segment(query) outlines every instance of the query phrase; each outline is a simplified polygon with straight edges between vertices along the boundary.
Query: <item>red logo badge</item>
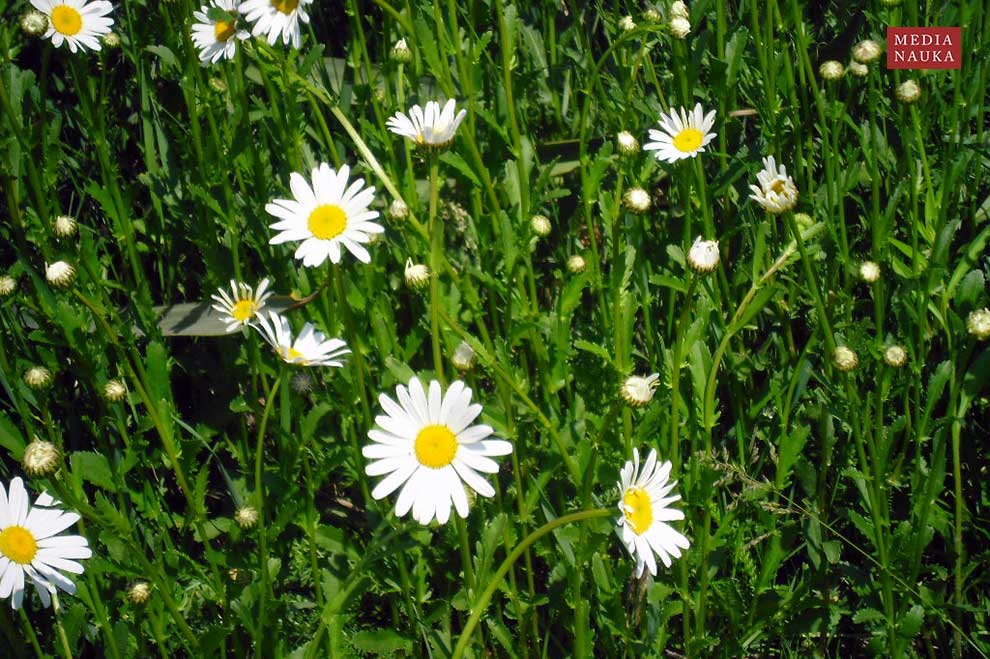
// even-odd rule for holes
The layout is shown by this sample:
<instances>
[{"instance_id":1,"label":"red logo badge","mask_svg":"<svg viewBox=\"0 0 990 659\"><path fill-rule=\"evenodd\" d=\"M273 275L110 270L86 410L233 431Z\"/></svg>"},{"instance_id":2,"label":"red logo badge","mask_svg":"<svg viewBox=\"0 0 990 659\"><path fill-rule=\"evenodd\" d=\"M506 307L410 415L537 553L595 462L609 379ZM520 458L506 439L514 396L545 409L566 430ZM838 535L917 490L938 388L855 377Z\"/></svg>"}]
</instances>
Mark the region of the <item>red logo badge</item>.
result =
<instances>
[{"instance_id":1,"label":"red logo badge","mask_svg":"<svg viewBox=\"0 0 990 659\"><path fill-rule=\"evenodd\" d=\"M961 27L887 27L887 69L958 69L961 65Z\"/></svg>"}]
</instances>

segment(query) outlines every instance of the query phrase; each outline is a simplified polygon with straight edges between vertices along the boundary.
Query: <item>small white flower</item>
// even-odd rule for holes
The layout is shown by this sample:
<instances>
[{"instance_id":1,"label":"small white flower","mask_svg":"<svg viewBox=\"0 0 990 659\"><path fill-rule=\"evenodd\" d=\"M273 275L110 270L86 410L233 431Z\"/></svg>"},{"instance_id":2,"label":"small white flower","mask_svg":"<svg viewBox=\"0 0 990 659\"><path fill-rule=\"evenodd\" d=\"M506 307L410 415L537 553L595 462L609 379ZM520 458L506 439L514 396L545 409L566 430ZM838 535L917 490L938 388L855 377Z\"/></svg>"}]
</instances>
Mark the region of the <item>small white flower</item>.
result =
<instances>
[{"instance_id":1,"label":"small white flower","mask_svg":"<svg viewBox=\"0 0 990 659\"><path fill-rule=\"evenodd\" d=\"M704 240L699 236L695 240L690 249L687 256L687 261L690 268L696 272L704 274L709 273L715 270L719 264L720 256L718 242L713 240Z\"/></svg>"},{"instance_id":2,"label":"small white flower","mask_svg":"<svg viewBox=\"0 0 990 659\"><path fill-rule=\"evenodd\" d=\"M460 124L466 115L466 110L462 109L455 114L455 99L449 99L441 110L439 102L431 101L426 104L425 110L415 104L409 111L409 116L399 111L385 123L390 131L413 141L418 145L438 149L449 145L453 140Z\"/></svg>"},{"instance_id":3,"label":"small white flower","mask_svg":"<svg viewBox=\"0 0 990 659\"><path fill-rule=\"evenodd\" d=\"M860 42L854 46L852 53L855 60L861 63L866 64L870 63L879 58L882 52L882 48L879 43L871 39L867 39Z\"/></svg>"},{"instance_id":4,"label":"small white flower","mask_svg":"<svg viewBox=\"0 0 990 659\"><path fill-rule=\"evenodd\" d=\"M87 48L96 51L102 49L98 38L108 33L115 20L107 16L114 8L107 0L96 0L89 2L85 0L31 0L31 4L46 16L49 24L43 38L50 38L53 45L58 48L65 42L72 53Z\"/></svg>"},{"instance_id":5,"label":"small white flower","mask_svg":"<svg viewBox=\"0 0 990 659\"><path fill-rule=\"evenodd\" d=\"M221 313L221 322L227 323L226 332L230 333L251 324L265 306L265 302L273 294L266 291L270 283L268 278L264 278L258 285L256 293L251 286L241 282L230 281L231 296L222 288L218 289L218 293L210 296L217 304L212 305L213 309Z\"/></svg>"},{"instance_id":6,"label":"small white flower","mask_svg":"<svg viewBox=\"0 0 990 659\"><path fill-rule=\"evenodd\" d=\"M312 323L306 323L294 341L291 328L287 319L273 311L269 311L269 319L263 313L258 316L259 321L257 325L253 325L286 363L305 366L327 366L342 367L343 363L340 358L351 352L346 346L345 342L339 339L327 339L323 333L315 329Z\"/></svg>"},{"instance_id":7,"label":"small white flower","mask_svg":"<svg viewBox=\"0 0 990 659\"><path fill-rule=\"evenodd\" d=\"M655 155L658 160L673 163L681 159L695 157L699 152L705 152L705 148L718 134L710 131L714 124L716 112L714 109L705 116L701 104L697 103L694 109L689 112L682 107L678 112L672 108L670 114L661 114L659 122L662 130L649 129L649 137L652 141L644 145L644 150L657 152Z\"/></svg>"},{"instance_id":8,"label":"small white flower","mask_svg":"<svg viewBox=\"0 0 990 659\"><path fill-rule=\"evenodd\" d=\"M880 267L876 262L870 261L863 261L859 267L859 276L867 283L874 283L880 278Z\"/></svg>"},{"instance_id":9,"label":"small white flower","mask_svg":"<svg viewBox=\"0 0 990 659\"><path fill-rule=\"evenodd\" d=\"M248 21L254 23L252 30L254 36L266 34L269 45L274 45L280 34L284 45L291 43L293 48L299 49L301 45L301 33L300 22L307 24L311 21L305 9L306 6L312 4L313 0L247 0L238 6L238 12L245 15Z\"/></svg>"},{"instance_id":10,"label":"small white flower","mask_svg":"<svg viewBox=\"0 0 990 659\"><path fill-rule=\"evenodd\" d=\"M819 71L823 79L831 81L841 78L844 74L845 70L841 62L830 60L821 64Z\"/></svg>"},{"instance_id":11,"label":"small white flower","mask_svg":"<svg viewBox=\"0 0 990 659\"><path fill-rule=\"evenodd\" d=\"M846 346L836 346L833 356L833 361L835 365L840 371L849 372L855 369L859 363L858 357L854 351Z\"/></svg>"},{"instance_id":12,"label":"small white flower","mask_svg":"<svg viewBox=\"0 0 990 659\"><path fill-rule=\"evenodd\" d=\"M904 365L907 360L907 354L905 349L899 345L892 345L887 347L884 353L884 359L886 363L892 367L898 368Z\"/></svg>"},{"instance_id":13,"label":"small white flower","mask_svg":"<svg viewBox=\"0 0 990 659\"><path fill-rule=\"evenodd\" d=\"M644 407L652 401L655 389L659 383L659 373L654 373L646 377L638 376L630 376L625 380L620 388L621 397L632 407Z\"/></svg>"},{"instance_id":14,"label":"small white flower","mask_svg":"<svg viewBox=\"0 0 990 659\"><path fill-rule=\"evenodd\" d=\"M651 207L651 200L649 194L642 187L632 187L627 190L623 196L623 201L628 209L635 213L645 213Z\"/></svg>"},{"instance_id":15,"label":"small white flower","mask_svg":"<svg viewBox=\"0 0 990 659\"><path fill-rule=\"evenodd\" d=\"M984 307L983 309L975 310L970 313L967 318L967 331L978 340L985 340L990 337L990 309Z\"/></svg>"},{"instance_id":16,"label":"small white flower","mask_svg":"<svg viewBox=\"0 0 990 659\"><path fill-rule=\"evenodd\" d=\"M429 284L431 273L429 267L423 264L414 263L410 257L406 263L404 273L406 283L411 288L420 289Z\"/></svg>"},{"instance_id":17,"label":"small white flower","mask_svg":"<svg viewBox=\"0 0 990 659\"><path fill-rule=\"evenodd\" d=\"M897 87L896 93L897 99L906 104L916 103L920 98L921 92L920 85L914 80L908 80Z\"/></svg>"},{"instance_id":18,"label":"small white flower","mask_svg":"<svg viewBox=\"0 0 990 659\"><path fill-rule=\"evenodd\" d=\"M136 605L143 605L147 603L150 598L150 585L145 581L137 581L129 589L127 593L127 597L130 602Z\"/></svg>"},{"instance_id":19,"label":"small white flower","mask_svg":"<svg viewBox=\"0 0 990 659\"><path fill-rule=\"evenodd\" d=\"M690 22L687 18L675 16L670 20L669 25L672 34L679 39L685 39L691 30L691 26Z\"/></svg>"},{"instance_id":20,"label":"small white flower","mask_svg":"<svg viewBox=\"0 0 990 659\"><path fill-rule=\"evenodd\" d=\"M246 30L240 30L236 28L237 14L237 0L212 0L212 5L203 5L199 11L193 12L196 20L191 29L191 35L194 44L199 51L199 58L202 64L215 63L224 58L233 59L236 53L237 41L249 39L250 33ZM217 8L227 12L229 18L222 20L213 20L208 13L211 8Z\"/></svg>"},{"instance_id":21,"label":"small white flower","mask_svg":"<svg viewBox=\"0 0 990 659\"><path fill-rule=\"evenodd\" d=\"M66 287L73 281L75 274L75 270L73 266L64 261L56 261L56 262L46 266L46 280L52 285L58 287Z\"/></svg>"},{"instance_id":22,"label":"small white flower","mask_svg":"<svg viewBox=\"0 0 990 659\"><path fill-rule=\"evenodd\" d=\"M778 167L773 156L763 158L764 168L757 175L759 185L749 185L754 194L749 196L772 214L780 214L792 209L796 205L798 197L798 191L791 177L787 175L786 167L782 164Z\"/></svg>"}]
</instances>

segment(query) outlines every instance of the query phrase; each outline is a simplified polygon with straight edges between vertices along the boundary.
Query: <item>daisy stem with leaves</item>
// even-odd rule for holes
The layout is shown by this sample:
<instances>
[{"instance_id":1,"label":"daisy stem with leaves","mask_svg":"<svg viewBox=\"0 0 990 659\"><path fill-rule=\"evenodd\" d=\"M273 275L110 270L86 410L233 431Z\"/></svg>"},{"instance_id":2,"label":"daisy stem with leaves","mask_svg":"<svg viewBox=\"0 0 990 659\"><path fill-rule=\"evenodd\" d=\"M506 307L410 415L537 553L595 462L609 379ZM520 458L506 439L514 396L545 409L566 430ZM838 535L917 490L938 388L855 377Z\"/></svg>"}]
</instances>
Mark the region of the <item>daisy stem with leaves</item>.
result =
<instances>
[{"instance_id":1,"label":"daisy stem with leaves","mask_svg":"<svg viewBox=\"0 0 990 659\"><path fill-rule=\"evenodd\" d=\"M270 576L268 571L267 534L265 524L265 499L263 485L263 463L264 439L275 396L285 375L286 367L282 364L280 373L268 389L262 416L259 424L255 457L255 499L257 503L258 517L257 529L258 537L259 568L261 576L261 586L258 598L258 615L255 630L255 648L260 650L263 646L266 599L268 595Z\"/></svg>"},{"instance_id":2,"label":"daisy stem with leaves","mask_svg":"<svg viewBox=\"0 0 990 659\"><path fill-rule=\"evenodd\" d=\"M435 371L438 379L443 386L447 385L444 377L439 318L440 295L439 284L439 270L443 249L443 223L438 219L439 169L439 159L435 153L431 153L429 157L430 167L430 175L429 219L428 226L430 238L430 251L429 255L430 275L430 320L431 340Z\"/></svg>"}]
</instances>

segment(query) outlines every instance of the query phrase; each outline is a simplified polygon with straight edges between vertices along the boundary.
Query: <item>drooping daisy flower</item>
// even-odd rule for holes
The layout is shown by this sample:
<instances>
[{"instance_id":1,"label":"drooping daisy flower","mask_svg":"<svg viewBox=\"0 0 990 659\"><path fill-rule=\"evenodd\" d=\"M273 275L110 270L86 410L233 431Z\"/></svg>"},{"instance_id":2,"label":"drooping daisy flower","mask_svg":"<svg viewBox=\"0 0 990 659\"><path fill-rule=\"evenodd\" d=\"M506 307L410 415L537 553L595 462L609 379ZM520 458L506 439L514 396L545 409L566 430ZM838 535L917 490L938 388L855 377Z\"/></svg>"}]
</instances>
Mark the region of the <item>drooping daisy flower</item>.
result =
<instances>
[{"instance_id":1,"label":"drooping daisy flower","mask_svg":"<svg viewBox=\"0 0 990 659\"><path fill-rule=\"evenodd\" d=\"M344 363L338 359L351 352L346 346L345 342L339 339L327 339L323 333L315 329L312 323L306 323L294 341L291 328L287 319L273 311L269 311L269 319L263 314L258 315L259 323L255 327L286 363L305 366L329 366L342 367Z\"/></svg>"},{"instance_id":2,"label":"drooping daisy flower","mask_svg":"<svg viewBox=\"0 0 990 659\"><path fill-rule=\"evenodd\" d=\"M777 215L792 209L797 203L798 191L793 181L786 171L786 167L782 164L778 166L773 155L763 159L764 167L757 175L759 185L750 185L750 189L755 193L749 196L770 213Z\"/></svg>"},{"instance_id":3,"label":"drooping daisy flower","mask_svg":"<svg viewBox=\"0 0 990 659\"><path fill-rule=\"evenodd\" d=\"M701 104L697 103L694 109L689 112L682 107L679 112L671 110L670 114L661 114L659 121L662 130L650 129L649 138L654 141L646 143L642 149L649 151L657 151L655 155L658 160L673 163L681 159L693 157L698 153L705 151L705 148L718 134L710 131L714 124L716 112L714 109L705 116Z\"/></svg>"},{"instance_id":4,"label":"drooping daisy flower","mask_svg":"<svg viewBox=\"0 0 990 659\"><path fill-rule=\"evenodd\" d=\"M62 511L47 493L40 494L32 507L21 478L17 477L10 482L9 491L0 483L0 599L10 597L13 610L22 607L26 575L36 587L45 607L49 606L56 587L70 594L75 593L76 585L59 571L81 574L85 568L75 560L89 558L92 554L85 537L77 535L56 535L79 520L79 514Z\"/></svg>"},{"instance_id":5,"label":"drooping daisy flower","mask_svg":"<svg viewBox=\"0 0 990 659\"><path fill-rule=\"evenodd\" d=\"M402 112L398 112L387 121L387 125L391 132L408 138L418 145L438 149L449 145L453 140L459 126L466 114L466 110L462 109L455 114L455 99L449 99L441 111L439 102L431 101L426 104L425 110L418 105L414 105L410 110L408 116Z\"/></svg>"},{"instance_id":6,"label":"drooping daisy flower","mask_svg":"<svg viewBox=\"0 0 990 659\"><path fill-rule=\"evenodd\" d=\"M89 2L85 0L31 0L32 5L47 16L49 23L43 38L50 38L54 46L59 47L64 43L68 44L70 50L73 54L82 47L97 51L101 49L99 37L109 33L114 20L107 16L114 8L107 0L96 0Z\"/></svg>"},{"instance_id":7,"label":"drooping daisy flower","mask_svg":"<svg viewBox=\"0 0 990 659\"><path fill-rule=\"evenodd\" d=\"M664 565L669 568L673 558L680 558L681 549L688 549L690 544L687 538L666 522L685 519L682 511L669 507L670 504L680 499L679 495L667 496L677 483L668 481L672 466L669 461L658 464L656 450L652 450L640 471L638 450L634 449L633 461L627 461L620 473L621 479L618 483L621 495L618 505L621 515L617 521L622 533L622 541L636 561L636 576L641 577L646 568L655 577L657 568L654 553L659 556Z\"/></svg>"},{"instance_id":8,"label":"drooping daisy flower","mask_svg":"<svg viewBox=\"0 0 990 659\"><path fill-rule=\"evenodd\" d=\"M192 40L199 51L199 60L204 64L218 62L221 58L233 59L236 53L236 41L248 39L251 34L246 30L238 30L236 26L237 10L237 0L213 0L211 5L203 5L199 11L194 12L194 16L197 22L193 24L191 31ZM215 20L208 15L211 8L221 9L229 14L228 19Z\"/></svg>"},{"instance_id":9,"label":"drooping daisy flower","mask_svg":"<svg viewBox=\"0 0 990 659\"><path fill-rule=\"evenodd\" d=\"M298 49L301 45L301 34L299 22L308 24L310 19L304 8L314 0L247 0L238 5L238 11L246 16L247 20L253 23L252 34L256 36L267 33L267 42L273 46L281 33L283 44L288 45L291 40L292 47Z\"/></svg>"},{"instance_id":10,"label":"drooping daisy flower","mask_svg":"<svg viewBox=\"0 0 990 659\"><path fill-rule=\"evenodd\" d=\"M453 382L444 394L438 381L431 381L428 393L415 375L407 386L396 386L398 403L383 393L378 397L385 414L376 418L377 427L367 434L373 442L362 449L363 456L372 460L365 470L369 476L386 476L371 492L376 500L387 496L402 485L394 512L400 518L412 510L413 518L423 525L429 524L434 516L441 525L448 521L452 505L463 519L469 512L465 483L482 496L491 497L495 495L494 487L477 473L498 473L498 464L489 457L511 454L511 442L488 438L494 431L489 425L470 425L483 410L480 404L471 404L472 391L460 380Z\"/></svg>"},{"instance_id":11,"label":"drooping daisy flower","mask_svg":"<svg viewBox=\"0 0 990 659\"><path fill-rule=\"evenodd\" d=\"M269 227L280 232L270 240L270 245L293 241L303 241L295 253L295 257L302 260L304 266L318 266L328 258L336 265L341 261L341 244L361 262L370 263L370 253L360 244L369 242L369 234L382 233L385 229L380 225L369 221L379 216L379 212L368 209L374 197L375 187L362 188L365 180L361 177L348 186L349 166L343 165L338 172L323 163L312 171L312 189L301 174L293 172L290 178L290 186L295 199L277 199L265 206L267 212L282 219Z\"/></svg>"},{"instance_id":12,"label":"drooping daisy flower","mask_svg":"<svg viewBox=\"0 0 990 659\"><path fill-rule=\"evenodd\" d=\"M218 289L218 293L210 297L218 303L211 307L222 314L221 321L227 323L226 331L229 333L250 324L253 319L258 316L266 301L273 293L265 291L270 283L268 278L264 278L258 285L256 292L247 284L231 280L230 285L233 297L229 296L223 288Z\"/></svg>"}]
</instances>

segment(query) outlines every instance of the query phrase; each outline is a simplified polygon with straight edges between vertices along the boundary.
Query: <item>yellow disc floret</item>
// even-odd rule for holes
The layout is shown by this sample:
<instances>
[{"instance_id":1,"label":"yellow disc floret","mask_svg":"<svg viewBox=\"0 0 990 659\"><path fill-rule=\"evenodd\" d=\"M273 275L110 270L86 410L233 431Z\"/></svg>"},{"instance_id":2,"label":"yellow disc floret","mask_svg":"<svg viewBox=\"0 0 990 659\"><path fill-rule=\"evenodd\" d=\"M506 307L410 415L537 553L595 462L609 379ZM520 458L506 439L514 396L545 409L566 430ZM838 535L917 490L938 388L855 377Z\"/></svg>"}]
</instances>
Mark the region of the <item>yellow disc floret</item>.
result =
<instances>
[{"instance_id":1,"label":"yellow disc floret","mask_svg":"<svg viewBox=\"0 0 990 659\"><path fill-rule=\"evenodd\" d=\"M238 321L245 322L255 316L256 312L256 306L253 300L248 299L238 301L231 309L231 316Z\"/></svg>"},{"instance_id":2,"label":"yellow disc floret","mask_svg":"<svg viewBox=\"0 0 990 659\"><path fill-rule=\"evenodd\" d=\"M430 468L437 469L447 466L452 462L457 452L458 445L455 434L445 425L429 425L422 428L415 439L414 448L416 457L420 464Z\"/></svg>"},{"instance_id":3,"label":"yellow disc floret","mask_svg":"<svg viewBox=\"0 0 990 659\"><path fill-rule=\"evenodd\" d=\"M307 221L308 228L314 237L325 240L334 238L343 233L347 225L347 216L344 210L335 204L327 204L316 207L310 214Z\"/></svg>"},{"instance_id":4,"label":"yellow disc floret","mask_svg":"<svg viewBox=\"0 0 990 659\"><path fill-rule=\"evenodd\" d=\"M637 487L629 487L624 495L623 502L625 517L635 534L640 535L650 528L653 522L652 505L649 495L644 489Z\"/></svg>"},{"instance_id":5,"label":"yellow disc floret","mask_svg":"<svg viewBox=\"0 0 990 659\"><path fill-rule=\"evenodd\" d=\"M217 21L214 26L215 37L218 42L226 42L235 32L235 26L233 22L225 21Z\"/></svg>"},{"instance_id":6,"label":"yellow disc floret","mask_svg":"<svg viewBox=\"0 0 990 659\"><path fill-rule=\"evenodd\" d=\"M55 30L64 35L69 36L75 35L81 31L82 27L82 21L80 13L74 8L63 4L54 7L51 12L51 22Z\"/></svg>"},{"instance_id":7,"label":"yellow disc floret","mask_svg":"<svg viewBox=\"0 0 990 659\"><path fill-rule=\"evenodd\" d=\"M272 0L272 6L280 12L284 14L289 14L297 8L298 4L298 0Z\"/></svg>"},{"instance_id":8,"label":"yellow disc floret","mask_svg":"<svg viewBox=\"0 0 990 659\"><path fill-rule=\"evenodd\" d=\"M680 151L685 153L694 151L702 145L703 136L701 132L693 128L685 128L674 138L673 143L674 147Z\"/></svg>"},{"instance_id":9,"label":"yellow disc floret","mask_svg":"<svg viewBox=\"0 0 990 659\"><path fill-rule=\"evenodd\" d=\"M31 563L38 551L37 541L32 533L24 527L14 525L0 531L0 553L12 561L24 565Z\"/></svg>"}]
</instances>

